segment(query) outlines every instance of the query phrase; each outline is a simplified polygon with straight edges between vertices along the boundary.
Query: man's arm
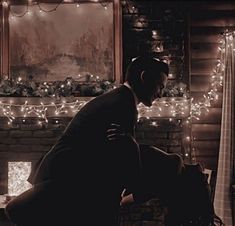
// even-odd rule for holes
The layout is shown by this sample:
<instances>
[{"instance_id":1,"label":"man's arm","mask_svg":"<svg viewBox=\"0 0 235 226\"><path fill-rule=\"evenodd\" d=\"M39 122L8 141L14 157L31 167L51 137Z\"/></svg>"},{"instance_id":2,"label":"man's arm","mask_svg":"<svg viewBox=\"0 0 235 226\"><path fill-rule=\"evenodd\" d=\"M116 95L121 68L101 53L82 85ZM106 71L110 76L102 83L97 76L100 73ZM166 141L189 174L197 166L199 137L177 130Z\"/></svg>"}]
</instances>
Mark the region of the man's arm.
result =
<instances>
[{"instance_id":1,"label":"man's arm","mask_svg":"<svg viewBox=\"0 0 235 226\"><path fill-rule=\"evenodd\" d=\"M138 198L135 199L134 196L138 197L140 196L135 194L141 194L142 174L142 167L140 157L139 148L139 144L131 134L126 132L122 129L120 125L116 124L111 124L107 131L107 139L112 142L115 142L115 146L117 149L117 146L122 153L123 151L122 156L121 163L123 171L123 181L125 181L124 185L127 189L129 191L128 194L125 188L123 192L122 191L120 205L130 203L136 201ZM129 194L132 192L134 194Z\"/></svg>"}]
</instances>

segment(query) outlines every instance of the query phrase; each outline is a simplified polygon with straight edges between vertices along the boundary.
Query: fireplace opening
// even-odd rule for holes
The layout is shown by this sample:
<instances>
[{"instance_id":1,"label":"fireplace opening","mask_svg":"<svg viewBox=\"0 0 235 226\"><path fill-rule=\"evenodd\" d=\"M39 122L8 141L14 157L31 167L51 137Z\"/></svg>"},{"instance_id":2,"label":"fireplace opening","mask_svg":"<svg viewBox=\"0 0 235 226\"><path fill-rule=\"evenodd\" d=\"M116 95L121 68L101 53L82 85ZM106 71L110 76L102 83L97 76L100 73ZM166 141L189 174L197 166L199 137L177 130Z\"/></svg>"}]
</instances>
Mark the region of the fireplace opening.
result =
<instances>
[{"instance_id":1,"label":"fireplace opening","mask_svg":"<svg viewBox=\"0 0 235 226\"><path fill-rule=\"evenodd\" d=\"M8 195L12 196L16 196L22 193L32 187L32 186L27 180L31 171L31 162L15 161L11 161L13 162L8 162Z\"/></svg>"}]
</instances>

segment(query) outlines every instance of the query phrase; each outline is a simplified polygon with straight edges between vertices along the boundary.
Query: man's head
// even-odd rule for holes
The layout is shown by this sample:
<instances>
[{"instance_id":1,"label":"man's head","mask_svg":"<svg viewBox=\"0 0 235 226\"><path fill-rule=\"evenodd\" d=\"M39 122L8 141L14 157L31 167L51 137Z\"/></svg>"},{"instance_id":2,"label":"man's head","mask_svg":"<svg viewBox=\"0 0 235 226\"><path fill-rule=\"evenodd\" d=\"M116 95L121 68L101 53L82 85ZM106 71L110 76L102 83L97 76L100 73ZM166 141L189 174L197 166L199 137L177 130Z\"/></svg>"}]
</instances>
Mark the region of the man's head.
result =
<instances>
[{"instance_id":1,"label":"man's head","mask_svg":"<svg viewBox=\"0 0 235 226\"><path fill-rule=\"evenodd\" d=\"M165 87L167 78L169 72L169 68L167 64L156 59L152 57L144 56L139 56L132 61L129 65L127 69L126 76L125 80L129 83L137 97L139 102L141 102L147 106L151 106L154 99L161 97L163 88Z\"/></svg>"}]
</instances>

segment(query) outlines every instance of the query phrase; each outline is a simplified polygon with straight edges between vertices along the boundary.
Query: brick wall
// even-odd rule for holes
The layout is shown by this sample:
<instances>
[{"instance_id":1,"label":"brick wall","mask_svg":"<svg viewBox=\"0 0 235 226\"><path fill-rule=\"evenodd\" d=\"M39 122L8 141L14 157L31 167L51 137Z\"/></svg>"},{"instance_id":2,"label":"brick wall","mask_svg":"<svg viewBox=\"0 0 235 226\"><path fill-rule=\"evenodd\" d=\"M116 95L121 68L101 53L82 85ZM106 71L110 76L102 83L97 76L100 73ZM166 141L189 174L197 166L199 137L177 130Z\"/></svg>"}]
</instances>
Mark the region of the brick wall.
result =
<instances>
[{"instance_id":1,"label":"brick wall","mask_svg":"<svg viewBox=\"0 0 235 226\"><path fill-rule=\"evenodd\" d=\"M4 194L7 193L7 161L29 161L33 164L45 154L52 146L62 133L72 117L68 118L49 118L49 123L43 126L37 124L37 120L34 118L28 118L23 122L23 118L17 118L12 125L8 125L6 118L0 118L0 194ZM137 142L154 145L168 152L173 152L182 153L182 137L183 129L181 120L168 121L170 119L158 119L152 126L153 119L149 120L141 120L138 124L136 130ZM142 224L148 226L159 226L164 224L164 218L163 209L157 200L152 200L141 205L137 205L121 208L120 213L120 226L135 226Z\"/></svg>"},{"instance_id":2,"label":"brick wall","mask_svg":"<svg viewBox=\"0 0 235 226\"><path fill-rule=\"evenodd\" d=\"M7 161L31 161L33 164L50 149L55 142L62 133L65 127L70 120L70 118L59 118L49 119L49 123L44 126L38 124L36 118L27 118L24 122L22 118L18 118L11 124L13 125L8 125L8 120L5 118L0 118L0 194L7 193Z\"/></svg>"},{"instance_id":3,"label":"brick wall","mask_svg":"<svg viewBox=\"0 0 235 226\"><path fill-rule=\"evenodd\" d=\"M168 119L162 119L158 118L160 119L152 119L146 120L142 122L140 121L137 126L136 131L136 135L138 142L153 145L167 152L174 153L182 154L183 152L182 141L182 136L184 132L182 125L182 120L180 119L174 119L176 120Z\"/></svg>"},{"instance_id":4,"label":"brick wall","mask_svg":"<svg viewBox=\"0 0 235 226\"><path fill-rule=\"evenodd\" d=\"M185 49L187 45L187 26L185 10L183 2L165 1L129 1L122 0L123 38L123 71L124 73L128 64L132 58L144 53L150 54L160 59L167 61L170 66L170 74L172 74L172 79L178 81L185 81L188 85L188 75L185 61L187 58Z\"/></svg>"},{"instance_id":5,"label":"brick wall","mask_svg":"<svg viewBox=\"0 0 235 226\"><path fill-rule=\"evenodd\" d=\"M50 149L62 133L69 122L72 118L49 118L48 124L44 125L38 125L36 118L28 118L23 122L22 118L17 118L12 125L8 125L6 118L0 118L0 194L7 193L7 161L31 161L33 164ZM139 122L136 130L136 134L138 142L154 145L168 152L173 152L182 153L182 139L181 141L182 129L181 124L176 120L175 122L171 122L167 119L162 119L157 121L156 125L151 125L152 120L147 120Z\"/></svg>"}]
</instances>

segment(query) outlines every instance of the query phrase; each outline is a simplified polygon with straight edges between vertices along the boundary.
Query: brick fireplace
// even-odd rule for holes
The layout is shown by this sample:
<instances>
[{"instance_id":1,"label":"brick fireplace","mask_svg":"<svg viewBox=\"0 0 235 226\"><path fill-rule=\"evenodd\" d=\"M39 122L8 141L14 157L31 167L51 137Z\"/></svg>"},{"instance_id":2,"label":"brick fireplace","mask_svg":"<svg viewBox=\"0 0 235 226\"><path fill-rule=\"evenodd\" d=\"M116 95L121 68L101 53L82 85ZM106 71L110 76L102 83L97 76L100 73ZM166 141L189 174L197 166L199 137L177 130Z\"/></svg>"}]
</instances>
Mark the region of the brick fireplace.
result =
<instances>
[{"instance_id":1,"label":"brick fireplace","mask_svg":"<svg viewBox=\"0 0 235 226\"><path fill-rule=\"evenodd\" d=\"M25 162L31 162L33 166L53 145L62 133L71 119L70 117L49 118L48 124L39 125L36 118L16 118L10 126L6 118L1 117L0 120L0 194L8 193L8 162L20 161ZM136 130L136 134L138 142L154 145L168 152L173 152L183 154L182 137L183 134L182 119L166 119L160 118L158 119L139 120Z\"/></svg>"},{"instance_id":2,"label":"brick fireplace","mask_svg":"<svg viewBox=\"0 0 235 226\"><path fill-rule=\"evenodd\" d=\"M65 117L48 116L48 123L42 124L38 123L38 118L34 117L16 117L10 125L7 117L0 117L0 195L9 193L8 186L8 176L9 162L26 162L30 163L32 167L45 153L49 151L56 141L60 136L72 118L72 114ZM185 138L186 131L184 126L188 118L165 118L161 117L157 118L150 117L149 119L144 118L140 118L136 128L136 136L138 142L153 145L167 152L173 153L177 153L185 157L186 146L185 141L189 143ZM139 225L140 222L145 222L146 225L151 225L155 222L159 222L159 225L163 225L164 218L162 209L157 200L152 200L149 202L144 204L121 209L120 216L120 226L130 225Z\"/></svg>"}]
</instances>

